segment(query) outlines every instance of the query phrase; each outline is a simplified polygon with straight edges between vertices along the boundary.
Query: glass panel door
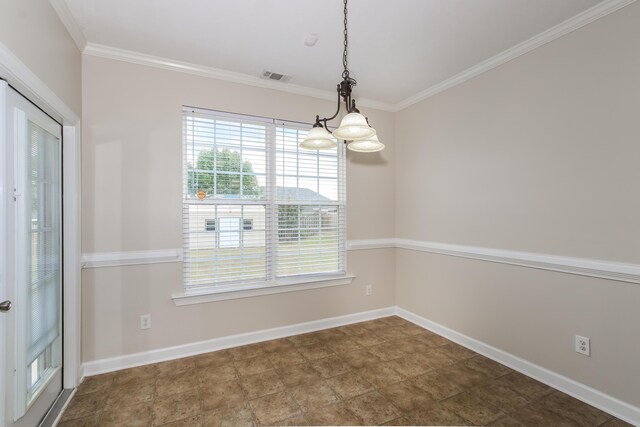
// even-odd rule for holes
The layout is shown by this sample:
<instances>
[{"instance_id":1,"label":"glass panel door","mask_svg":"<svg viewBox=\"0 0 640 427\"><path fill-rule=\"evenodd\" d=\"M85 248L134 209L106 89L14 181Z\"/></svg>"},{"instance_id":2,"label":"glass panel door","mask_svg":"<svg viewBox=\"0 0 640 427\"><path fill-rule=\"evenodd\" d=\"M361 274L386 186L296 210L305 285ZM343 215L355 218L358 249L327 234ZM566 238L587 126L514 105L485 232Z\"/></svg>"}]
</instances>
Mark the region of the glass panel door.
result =
<instances>
[{"instance_id":1,"label":"glass panel door","mask_svg":"<svg viewBox=\"0 0 640 427\"><path fill-rule=\"evenodd\" d=\"M25 371L20 381L25 381L27 406L39 392L60 366L61 358L61 332L60 311L61 301L61 221L60 138L46 130L25 116L26 122L26 140L23 146L17 148L24 150L24 171L19 167L18 174L23 174L23 202L19 204L18 213L23 214L22 218L18 217L17 241L26 243L24 249L24 263L18 262L19 287L26 301L26 342L24 348L24 364Z\"/></svg>"},{"instance_id":2,"label":"glass panel door","mask_svg":"<svg viewBox=\"0 0 640 427\"><path fill-rule=\"evenodd\" d=\"M0 289L12 303L11 310L3 314L6 347L2 349L5 366L0 366L4 373L3 391L6 398L3 420L6 426L17 427L38 425L62 390L62 338L61 319L62 261L61 126L4 83L0 89L4 104L5 127L2 131L2 153L5 158L2 182L3 221L1 227L4 240L2 250L6 255L0 265L5 272Z\"/></svg>"}]
</instances>

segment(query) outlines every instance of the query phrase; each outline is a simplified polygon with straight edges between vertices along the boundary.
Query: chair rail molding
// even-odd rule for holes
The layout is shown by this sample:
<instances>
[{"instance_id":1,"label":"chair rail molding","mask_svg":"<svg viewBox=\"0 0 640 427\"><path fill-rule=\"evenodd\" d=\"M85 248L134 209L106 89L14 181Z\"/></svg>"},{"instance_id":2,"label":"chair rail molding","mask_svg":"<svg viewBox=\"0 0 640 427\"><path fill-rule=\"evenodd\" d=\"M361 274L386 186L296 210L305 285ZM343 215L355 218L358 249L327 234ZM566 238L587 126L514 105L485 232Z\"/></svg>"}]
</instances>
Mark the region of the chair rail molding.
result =
<instances>
[{"instance_id":1,"label":"chair rail molding","mask_svg":"<svg viewBox=\"0 0 640 427\"><path fill-rule=\"evenodd\" d=\"M130 251L116 252L108 252L86 253L82 255L82 268L110 267L131 265L152 264L174 262L182 262L182 249L165 249L163 250Z\"/></svg>"},{"instance_id":2,"label":"chair rail molding","mask_svg":"<svg viewBox=\"0 0 640 427\"><path fill-rule=\"evenodd\" d=\"M586 276L640 284L640 265L610 261L526 252L479 247L414 240L400 238L395 241L395 248L433 253L492 262Z\"/></svg>"},{"instance_id":3,"label":"chair rail molding","mask_svg":"<svg viewBox=\"0 0 640 427\"><path fill-rule=\"evenodd\" d=\"M604 260L563 256L529 252L471 246L398 238L376 238L370 239L348 240L347 245L347 251L372 250L393 248L431 253L485 261L585 276L640 284L640 264L635 264ZM183 262L182 248L170 249L137 251L84 253L82 257L82 268L91 268L178 262Z\"/></svg>"}]
</instances>

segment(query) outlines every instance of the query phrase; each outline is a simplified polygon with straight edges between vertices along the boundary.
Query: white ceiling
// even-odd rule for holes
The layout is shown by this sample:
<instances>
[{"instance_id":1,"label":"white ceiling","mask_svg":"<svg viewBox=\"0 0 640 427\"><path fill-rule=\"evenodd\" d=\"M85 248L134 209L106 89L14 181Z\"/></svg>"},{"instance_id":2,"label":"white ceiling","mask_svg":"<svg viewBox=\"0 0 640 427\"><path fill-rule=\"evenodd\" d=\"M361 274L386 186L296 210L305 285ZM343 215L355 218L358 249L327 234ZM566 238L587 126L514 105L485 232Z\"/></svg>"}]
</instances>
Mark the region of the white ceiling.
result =
<instances>
[{"instance_id":1,"label":"white ceiling","mask_svg":"<svg viewBox=\"0 0 640 427\"><path fill-rule=\"evenodd\" d=\"M234 72L257 76L264 70L293 75L288 84L331 91L341 79L342 21L342 0L336 0L133 0L66 0L68 7L88 42ZM356 96L391 104L397 104L596 5L601 0L350 0L349 5L349 67L358 84L355 90ZM320 39L314 47L304 47L305 36L316 33Z\"/></svg>"}]
</instances>

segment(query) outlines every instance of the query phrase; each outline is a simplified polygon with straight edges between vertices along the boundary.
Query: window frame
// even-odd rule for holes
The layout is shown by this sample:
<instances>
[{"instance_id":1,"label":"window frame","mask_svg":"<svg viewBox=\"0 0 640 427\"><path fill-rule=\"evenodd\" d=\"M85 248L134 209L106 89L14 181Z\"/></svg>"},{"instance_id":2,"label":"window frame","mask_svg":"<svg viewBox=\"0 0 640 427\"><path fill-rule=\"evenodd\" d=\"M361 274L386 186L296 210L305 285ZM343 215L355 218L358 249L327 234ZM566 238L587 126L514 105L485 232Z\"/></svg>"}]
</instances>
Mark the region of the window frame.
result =
<instances>
[{"instance_id":1,"label":"window frame","mask_svg":"<svg viewBox=\"0 0 640 427\"><path fill-rule=\"evenodd\" d=\"M303 289L350 284L353 277L346 275L346 211L347 207L346 192L346 151L343 143L337 145L336 162L337 199L323 203L306 203L299 200L284 204L276 194L278 168L276 164L277 148L276 132L278 128L302 130L310 129L312 125L308 123L295 122L184 106L182 113L183 134L182 138L183 158L183 192L182 196L183 206L184 269L183 282L183 292L173 295L174 302L178 305L229 299L273 293L279 293ZM265 206L265 252L268 257L266 267L266 280L251 280L228 283L212 283L207 285L189 286L188 270L189 254L189 205L201 206L205 204L189 196L188 179L188 152L187 121L190 114L208 116L214 119L227 119L241 123L259 123L265 125L265 161L266 187L270 187L262 199L211 199L206 204L221 205L231 204L248 206L259 204ZM277 260L278 244L278 206L283 204L304 205L326 205L337 206L338 222L338 270L329 272L290 275L279 277ZM246 228L247 219L243 218L240 225L241 232L254 230L252 218L250 230ZM205 218L205 232L211 233L219 230L217 220L213 219L215 223L215 231L207 231L207 222Z\"/></svg>"}]
</instances>

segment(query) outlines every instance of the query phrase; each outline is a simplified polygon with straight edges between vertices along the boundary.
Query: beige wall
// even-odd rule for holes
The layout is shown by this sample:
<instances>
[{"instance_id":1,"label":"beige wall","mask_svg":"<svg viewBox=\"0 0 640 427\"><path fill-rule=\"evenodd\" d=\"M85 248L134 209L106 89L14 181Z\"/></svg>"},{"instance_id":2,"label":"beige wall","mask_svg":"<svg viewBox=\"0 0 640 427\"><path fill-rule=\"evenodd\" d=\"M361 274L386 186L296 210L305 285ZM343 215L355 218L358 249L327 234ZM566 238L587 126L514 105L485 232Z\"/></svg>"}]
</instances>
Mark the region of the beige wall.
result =
<instances>
[{"instance_id":1,"label":"beige wall","mask_svg":"<svg viewBox=\"0 0 640 427\"><path fill-rule=\"evenodd\" d=\"M333 114L335 103L271 90L257 88L116 61L83 56L83 138L82 179L83 253L181 248L182 244L181 182L182 178L181 125L183 105L309 122L318 114ZM182 264L161 264L133 267L87 269L83 273L83 315L82 358L88 361L246 332L390 306L395 302L393 251L388 249L350 252L348 256L348 272L358 276L351 285L324 289L181 307L176 307L169 296L182 288ZM348 239L383 238L394 236L394 131L392 114L363 108L388 148L376 156L348 153L348 222ZM138 330L138 315L152 314L152 330ZM364 297L364 285L374 284L374 296Z\"/></svg>"},{"instance_id":2,"label":"beige wall","mask_svg":"<svg viewBox=\"0 0 640 427\"><path fill-rule=\"evenodd\" d=\"M72 110L80 117L81 111L81 54L48 0L0 0L0 41L5 45L63 101Z\"/></svg>"},{"instance_id":3,"label":"beige wall","mask_svg":"<svg viewBox=\"0 0 640 427\"><path fill-rule=\"evenodd\" d=\"M396 236L402 238L636 263L640 263L640 198L638 194L640 150L640 54L640 3L636 3L478 77L396 114ZM397 305L446 326L582 382L635 405L640 405L640 342L637 331L640 320L640 285L624 283L404 250L396 250ZM573 352L574 334L588 335L592 341L592 356L588 358Z\"/></svg>"}]
</instances>

